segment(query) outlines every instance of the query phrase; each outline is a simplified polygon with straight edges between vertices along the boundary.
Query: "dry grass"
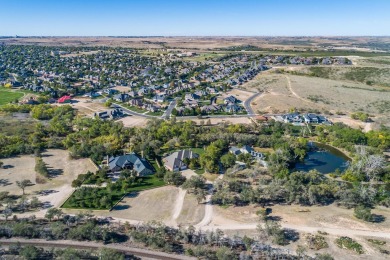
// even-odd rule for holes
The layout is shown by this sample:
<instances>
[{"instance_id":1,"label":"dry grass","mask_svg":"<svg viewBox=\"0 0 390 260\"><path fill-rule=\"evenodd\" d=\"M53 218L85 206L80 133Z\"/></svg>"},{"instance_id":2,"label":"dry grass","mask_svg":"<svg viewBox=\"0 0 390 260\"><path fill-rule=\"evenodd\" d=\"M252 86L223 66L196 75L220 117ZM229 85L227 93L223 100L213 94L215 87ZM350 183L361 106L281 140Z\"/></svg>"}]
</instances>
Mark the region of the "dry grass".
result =
<instances>
[{"instance_id":1,"label":"dry grass","mask_svg":"<svg viewBox=\"0 0 390 260\"><path fill-rule=\"evenodd\" d=\"M129 92L130 90L130 88L126 86L116 86L111 89L114 89L120 92Z\"/></svg>"},{"instance_id":2,"label":"dry grass","mask_svg":"<svg viewBox=\"0 0 390 260\"><path fill-rule=\"evenodd\" d=\"M96 169L89 159L82 159L74 160L70 159L68 151L62 150L49 150L42 154L43 159L47 166L52 177L46 184L35 184L36 173L34 169L35 165L35 159L33 155L27 155L3 159L4 165L10 165L12 168L4 169L0 169L0 173L1 179L10 183L10 185L2 186L1 191L8 191L12 194L21 194L21 190L17 187L16 182L24 179L28 179L36 185L27 188L26 191L29 192L50 189L54 189L62 186L68 184L70 185L73 180L80 174L85 173L88 171L96 171Z\"/></svg>"},{"instance_id":3,"label":"dry grass","mask_svg":"<svg viewBox=\"0 0 390 260\"><path fill-rule=\"evenodd\" d=\"M287 112L294 108L301 111L317 110L323 113L328 111L333 113L342 112L347 114L358 111L363 111L368 113L373 116L373 119L379 123L389 124L390 118L388 115L390 108L386 107L390 104L390 90L379 87L370 86L360 83L302 76L275 74L268 72L260 75L254 80L244 86L249 90L257 90L263 93L252 102L255 111L262 113L282 113ZM288 79L290 79L291 85L291 90L288 88Z\"/></svg>"},{"instance_id":4,"label":"dry grass","mask_svg":"<svg viewBox=\"0 0 390 260\"><path fill-rule=\"evenodd\" d=\"M254 94L253 92L249 92L244 90L237 89L233 89L233 90L227 92L225 96L224 94L223 97L225 97L231 95L235 96L237 99L243 102L253 95Z\"/></svg>"},{"instance_id":5,"label":"dry grass","mask_svg":"<svg viewBox=\"0 0 390 260\"><path fill-rule=\"evenodd\" d=\"M100 100L92 100L88 98L75 98L71 104L72 107L77 110L78 114L84 116L92 116L96 112L101 112L107 110L108 108L104 106L104 103L100 102L98 101Z\"/></svg>"},{"instance_id":6,"label":"dry grass","mask_svg":"<svg viewBox=\"0 0 390 260\"><path fill-rule=\"evenodd\" d=\"M175 201L179 192L178 188L171 186L166 186L158 188L144 191L137 194L131 194L127 196L110 212L102 212L98 215L106 216L110 216L116 218L144 221L150 221L154 220L166 222L171 221L172 213L174 209Z\"/></svg>"},{"instance_id":7,"label":"dry grass","mask_svg":"<svg viewBox=\"0 0 390 260\"><path fill-rule=\"evenodd\" d=\"M184 200L183 207L179 216L177 220L177 223L183 225L194 225L198 223L202 220L205 213L205 205L203 204L198 204L197 200L193 194L189 194L187 193Z\"/></svg>"}]
</instances>

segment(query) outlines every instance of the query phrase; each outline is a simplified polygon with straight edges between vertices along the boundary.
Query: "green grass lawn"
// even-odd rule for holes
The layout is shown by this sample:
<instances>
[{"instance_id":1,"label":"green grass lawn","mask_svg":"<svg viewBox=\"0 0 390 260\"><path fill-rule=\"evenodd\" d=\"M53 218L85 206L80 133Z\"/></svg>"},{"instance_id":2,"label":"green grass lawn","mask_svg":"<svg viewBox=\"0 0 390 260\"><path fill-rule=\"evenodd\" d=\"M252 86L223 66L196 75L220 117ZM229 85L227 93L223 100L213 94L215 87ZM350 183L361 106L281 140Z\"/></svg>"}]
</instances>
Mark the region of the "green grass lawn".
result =
<instances>
[{"instance_id":1,"label":"green grass lawn","mask_svg":"<svg viewBox=\"0 0 390 260\"><path fill-rule=\"evenodd\" d=\"M132 192L138 192L149 189L160 187L165 185L165 182L161 179L158 178L154 175L143 177L138 179L142 181L136 181L133 185L129 187L124 191L121 189L115 189L109 190L106 188L98 188L76 189L74 193L68 198L62 206L62 208L79 209L107 210L113 205L114 205L125 195ZM101 201L102 201L104 197L111 197L110 203L102 205Z\"/></svg>"},{"instance_id":2,"label":"green grass lawn","mask_svg":"<svg viewBox=\"0 0 390 260\"><path fill-rule=\"evenodd\" d=\"M148 111L143 109L142 109L135 106L130 106L121 104L130 110L138 113L144 113Z\"/></svg>"},{"instance_id":3,"label":"green grass lawn","mask_svg":"<svg viewBox=\"0 0 390 260\"><path fill-rule=\"evenodd\" d=\"M17 92L4 88L0 88L0 106L3 105L7 104L15 100L15 99L19 99L19 98L23 97L23 93Z\"/></svg>"},{"instance_id":4,"label":"green grass lawn","mask_svg":"<svg viewBox=\"0 0 390 260\"><path fill-rule=\"evenodd\" d=\"M158 111L156 112L148 112L147 115L156 116L161 116L165 113L162 111Z\"/></svg>"}]
</instances>

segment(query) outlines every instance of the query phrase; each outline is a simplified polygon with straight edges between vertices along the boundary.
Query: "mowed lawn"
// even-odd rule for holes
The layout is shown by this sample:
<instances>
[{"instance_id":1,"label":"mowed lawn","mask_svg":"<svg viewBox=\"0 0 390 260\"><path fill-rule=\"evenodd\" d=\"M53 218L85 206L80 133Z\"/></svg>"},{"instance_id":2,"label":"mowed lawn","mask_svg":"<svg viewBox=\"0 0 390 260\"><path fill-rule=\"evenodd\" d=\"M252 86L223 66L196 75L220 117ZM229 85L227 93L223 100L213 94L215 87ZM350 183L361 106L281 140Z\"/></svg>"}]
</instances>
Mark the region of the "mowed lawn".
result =
<instances>
[{"instance_id":1,"label":"mowed lawn","mask_svg":"<svg viewBox=\"0 0 390 260\"><path fill-rule=\"evenodd\" d=\"M1 88L0 89L0 106L7 104L17 99L21 98L24 94L19 92L15 92L7 89Z\"/></svg>"}]
</instances>

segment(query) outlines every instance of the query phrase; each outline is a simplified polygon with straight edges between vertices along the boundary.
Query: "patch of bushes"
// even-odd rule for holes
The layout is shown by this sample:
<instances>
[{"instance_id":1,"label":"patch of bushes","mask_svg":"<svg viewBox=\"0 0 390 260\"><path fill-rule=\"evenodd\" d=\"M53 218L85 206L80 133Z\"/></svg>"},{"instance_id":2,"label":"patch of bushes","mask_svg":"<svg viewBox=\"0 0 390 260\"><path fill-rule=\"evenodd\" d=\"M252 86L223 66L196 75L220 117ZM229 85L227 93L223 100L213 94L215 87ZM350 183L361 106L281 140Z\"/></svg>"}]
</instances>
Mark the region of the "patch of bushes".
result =
<instances>
[{"instance_id":1,"label":"patch of bushes","mask_svg":"<svg viewBox=\"0 0 390 260\"><path fill-rule=\"evenodd\" d=\"M354 209L354 216L359 219L369 222L371 222L373 221L373 217L371 213L371 209L362 205L360 205Z\"/></svg>"},{"instance_id":2,"label":"patch of bushes","mask_svg":"<svg viewBox=\"0 0 390 260\"><path fill-rule=\"evenodd\" d=\"M368 239L366 240L375 245L377 245L381 246L386 244L386 241L379 240L375 239Z\"/></svg>"},{"instance_id":3,"label":"patch of bushes","mask_svg":"<svg viewBox=\"0 0 390 260\"><path fill-rule=\"evenodd\" d=\"M324 248L328 248L329 246L324 236L318 235L308 234L306 237L306 241L310 249L319 250Z\"/></svg>"},{"instance_id":4,"label":"patch of bushes","mask_svg":"<svg viewBox=\"0 0 390 260\"><path fill-rule=\"evenodd\" d=\"M353 251L354 251L359 254L363 254L364 252L363 247L358 243L356 241L349 237L343 236L344 237L340 237L335 240L336 245L341 248L346 249Z\"/></svg>"}]
</instances>

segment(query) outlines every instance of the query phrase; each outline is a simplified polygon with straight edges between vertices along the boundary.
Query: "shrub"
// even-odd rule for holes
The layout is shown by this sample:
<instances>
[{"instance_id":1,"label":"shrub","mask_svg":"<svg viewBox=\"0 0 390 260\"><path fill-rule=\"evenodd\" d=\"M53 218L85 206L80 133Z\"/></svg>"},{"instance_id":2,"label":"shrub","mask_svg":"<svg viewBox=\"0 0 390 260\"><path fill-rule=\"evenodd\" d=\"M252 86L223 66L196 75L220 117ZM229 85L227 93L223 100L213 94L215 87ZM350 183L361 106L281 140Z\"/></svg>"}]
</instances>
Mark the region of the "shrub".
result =
<instances>
[{"instance_id":1,"label":"shrub","mask_svg":"<svg viewBox=\"0 0 390 260\"><path fill-rule=\"evenodd\" d=\"M319 250L324 248L328 248L329 247L328 244L323 236L319 235L308 234L306 237L306 240L308 245L310 249Z\"/></svg>"},{"instance_id":2,"label":"shrub","mask_svg":"<svg viewBox=\"0 0 390 260\"><path fill-rule=\"evenodd\" d=\"M340 237L335 240L336 245L341 248L350 250L354 251L359 254L363 254L364 252L363 247L358 243L356 241L349 237L347 237L343 236L345 237Z\"/></svg>"},{"instance_id":3,"label":"shrub","mask_svg":"<svg viewBox=\"0 0 390 260\"><path fill-rule=\"evenodd\" d=\"M365 221L370 222L373 220L373 217L371 213L371 209L362 205L360 205L354 209L354 216L359 219L361 219Z\"/></svg>"}]
</instances>

